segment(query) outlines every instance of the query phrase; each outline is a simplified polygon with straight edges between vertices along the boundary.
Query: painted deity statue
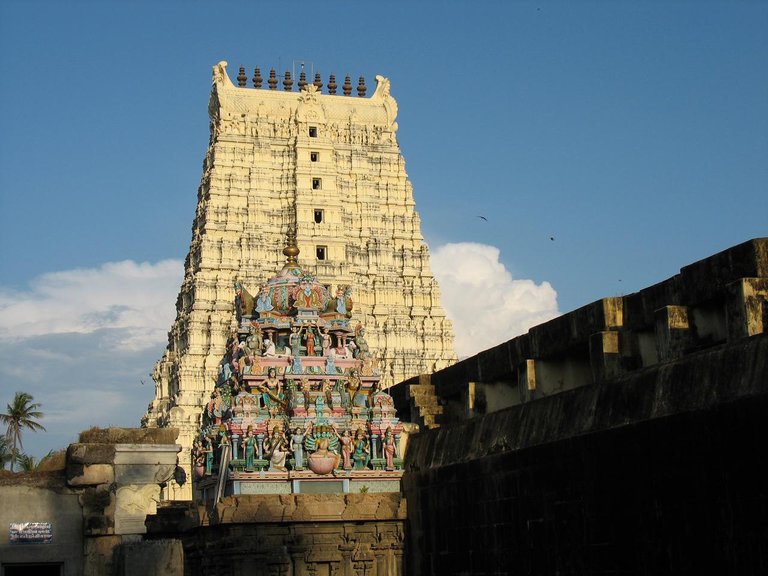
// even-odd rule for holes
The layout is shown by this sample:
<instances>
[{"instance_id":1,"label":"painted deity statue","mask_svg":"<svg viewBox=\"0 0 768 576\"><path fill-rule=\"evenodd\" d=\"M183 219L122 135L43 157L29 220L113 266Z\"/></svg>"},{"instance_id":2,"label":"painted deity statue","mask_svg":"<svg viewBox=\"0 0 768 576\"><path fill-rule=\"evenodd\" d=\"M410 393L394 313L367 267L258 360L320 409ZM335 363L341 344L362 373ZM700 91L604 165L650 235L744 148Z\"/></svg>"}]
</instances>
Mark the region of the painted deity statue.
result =
<instances>
[{"instance_id":1,"label":"painted deity statue","mask_svg":"<svg viewBox=\"0 0 768 576\"><path fill-rule=\"evenodd\" d=\"M275 426L270 436L265 440L264 447L269 457L270 464L269 471L286 471L286 458L289 451L288 446L288 442L284 435L280 430L278 426Z\"/></svg>"},{"instance_id":2,"label":"painted deity statue","mask_svg":"<svg viewBox=\"0 0 768 576\"><path fill-rule=\"evenodd\" d=\"M214 451L212 442L210 437L206 437L204 442L204 446L203 451L205 455L205 475L212 475L212 468L214 460Z\"/></svg>"},{"instance_id":3,"label":"painted deity statue","mask_svg":"<svg viewBox=\"0 0 768 576\"><path fill-rule=\"evenodd\" d=\"M258 386L262 394L262 399L265 407L269 410L271 414L277 411L282 406L283 394L281 382L277 376L276 369L272 367L268 372L268 376L263 385Z\"/></svg>"},{"instance_id":4,"label":"painted deity statue","mask_svg":"<svg viewBox=\"0 0 768 576\"><path fill-rule=\"evenodd\" d=\"M291 351L291 355L294 357L300 357L301 345L300 327L293 327L291 333L289 337L289 343Z\"/></svg>"},{"instance_id":5,"label":"painted deity statue","mask_svg":"<svg viewBox=\"0 0 768 576\"><path fill-rule=\"evenodd\" d=\"M355 358L366 358L370 356L369 346L365 338L365 329L359 326L356 332L356 335L354 339L355 346L354 355Z\"/></svg>"},{"instance_id":6,"label":"painted deity statue","mask_svg":"<svg viewBox=\"0 0 768 576\"><path fill-rule=\"evenodd\" d=\"M305 334L305 338L306 356L315 356L315 350L318 343L316 340L316 336L314 331L312 327L307 327Z\"/></svg>"},{"instance_id":7,"label":"painted deity statue","mask_svg":"<svg viewBox=\"0 0 768 576\"><path fill-rule=\"evenodd\" d=\"M350 399L350 405L362 408L366 407L367 403L367 396L362 387L362 383L357 370L352 370L349 377L347 379L346 389Z\"/></svg>"},{"instance_id":8,"label":"painted deity statue","mask_svg":"<svg viewBox=\"0 0 768 576\"><path fill-rule=\"evenodd\" d=\"M331 336L325 328L321 328L321 334L322 356L328 357L331 350L332 340Z\"/></svg>"},{"instance_id":9,"label":"painted deity statue","mask_svg":"<svg viewBox=\"0 0 768 576\"><path fill-rule=\"evenodd\" d=\"M253 314L254 306L254 298L243 286L240 282L236 282L235 285L236 296L235 301L236 310L239 317L246 316L250 316Z\"/></svg>"},{"instance_id":10,"label":"painted deity statue","mask_svg":"<svg viewBox=\"0 0 768 576\"><path fill-rule=\"evenodd\" d=\"M249 335L246 339L246 352L249 357L255 354L260 354L263 346L263 341L260 330L256 326L252 326L249 331Z\"/></svg>"},{"instance_id":11,"label":"painted deity statue","mask_svg":"<svg viewBox=\"0 0 768 576\"><path fill-rule=\"evenodd\" d=\"M265 287L260 292L256 300L255 309L258 313L271 312L274 308L271 299L269 289Z\"/></svg>"},{"instance_id":12,"label":"painted deity statue","mask_svg":"<svg viewBox=\"0 0 768 576\"><path fill-rule=\"evenodd\" d=\"M256 444L257 440L253 432L253 427L249 424L246 435L241 444L242 444L245 460L245 469L249 471L254 470L254 463Z\"/></svg>"},{"instance_id":13,"label":"painted deity statue","mask_svg":"<svg viewBox=\"0 0 768 576\"><path fill-rule=\"evenodd\" d=\"M352 457L355 469L365 469L370 461L370 444L362 428L360 428L356 431L352 446Z\"/></svg>"},{"instance_id":14,"label":"painted deity statue","mask_svg":"<svg viewBox=\"0 0 768 576\"><path fill-rule=\"evenodd\" d=\"M383 449L385 460L385 470L394 470L394 460L396 453L395 439L391 427L387 427L383 440Z\"/></svg>"},{"instance_id":15,"label":"painted deity statue","mask_svg":"<svg viewBox=\"0 0 768 576\"><path fill-rule=\"evenodd\" d=\"M341 453L343 461L342 467L346 470L351 469L352 465L353 439L349 430L347 429L340 435L336 430L336 434L339 440Z\"/></svg>"},{"instance_id":16,"label":"painted deity statue","mask_svg":"<svg viewBox=\"0 0 768 576\"><path fill-rule=\"evenodd\" d=\"M339 285L336 290L335 307L337 313L350 317L352 308L351 289L350 285Z\"/></svg>"},{"instance_id":17,"label":"painted deity statue","mask_svg":"<svg viewBox=\"0 0 768 576\"><path fill-rule=\"evenodd\" d=\"M291 437L291 450L294 456L294 469L299 470L304 470L304 441L306 433L306 430L296 426Z\"/></svg>"}]
</instances>

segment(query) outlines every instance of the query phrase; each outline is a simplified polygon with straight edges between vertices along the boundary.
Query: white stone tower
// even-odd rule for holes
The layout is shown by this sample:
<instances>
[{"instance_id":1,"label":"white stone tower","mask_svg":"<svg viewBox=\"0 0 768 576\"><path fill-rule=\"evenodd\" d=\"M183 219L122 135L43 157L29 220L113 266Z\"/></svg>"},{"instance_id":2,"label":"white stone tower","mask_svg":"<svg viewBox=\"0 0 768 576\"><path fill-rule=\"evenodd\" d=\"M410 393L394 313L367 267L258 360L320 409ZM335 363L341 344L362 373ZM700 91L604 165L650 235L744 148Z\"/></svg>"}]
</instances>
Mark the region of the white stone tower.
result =
<instances>
[{"instance_id":1,"label":"white stone tower","mask_svg":"<svg viewBox=\"0 0 768 576\"><path fill-rule=\"evenodd\" d=\"M419 218L396 137L397 106L387 79L378 75L375 93L369 98L361 76L354 97L348 76L339 95L332 75L324 94L319 74L308 84L302 71L296 92L288 72L279 91L273 70L264 89L259 69L254 70L253 88L247 87L244 69L240 68L237 87L228 78L225 61L215 66L209 107L211 137L203 168L192 240L185 264L185 276L177 302L177 318L170 330L168 349L155 368L156 395L145 418L147 426L173 426L180 429L181 463L189 474L190 450L201 410L213 388L228 337L235 325L234 284L237 280L252 293L284 264L283 250L289 228L295 228L301 267L313 271L327 286L350 285L354 302L353 319L365 325L371 350L377 351L384 386L447 366L455 361L452 327L441 306L439 288L429 266L429 252L421 234ZM190 498L189 487L171 487L172 498Z\"/></svg>"}]
</instances>

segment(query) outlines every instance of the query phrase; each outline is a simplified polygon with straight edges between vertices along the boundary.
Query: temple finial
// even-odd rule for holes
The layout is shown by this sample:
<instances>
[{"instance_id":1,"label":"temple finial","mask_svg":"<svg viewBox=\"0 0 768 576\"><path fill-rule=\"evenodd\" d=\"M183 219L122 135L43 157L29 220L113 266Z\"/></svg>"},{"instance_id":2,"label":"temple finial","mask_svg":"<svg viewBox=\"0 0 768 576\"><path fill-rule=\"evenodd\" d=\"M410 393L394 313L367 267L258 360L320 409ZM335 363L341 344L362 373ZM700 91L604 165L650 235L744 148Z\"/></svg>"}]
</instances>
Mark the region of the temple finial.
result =
<instances>
[{"instance_id":1,"label":"temple finial","mask_svg":"<svg viewBox=\"0 0 768 576\"><path fill-rule=\"evenodd\" d=\"M284 75L283 85L284 89L284 91L292 91L293 82L290 71L286 71Z\"/></svg>"},{"instance_id":2,"label":"temple finial","mask_svg":"<svg viewBox=\"0 0 768 576\"><path fill-rule=\"evenodd\" d=\"M300 250L297 245L296 238L296 230L292 227L288 229L287 236L287 246L283 249L283 253L287 258L287 264L297 264L299 260L297 260Z\"/></svg>"}]
</instances>

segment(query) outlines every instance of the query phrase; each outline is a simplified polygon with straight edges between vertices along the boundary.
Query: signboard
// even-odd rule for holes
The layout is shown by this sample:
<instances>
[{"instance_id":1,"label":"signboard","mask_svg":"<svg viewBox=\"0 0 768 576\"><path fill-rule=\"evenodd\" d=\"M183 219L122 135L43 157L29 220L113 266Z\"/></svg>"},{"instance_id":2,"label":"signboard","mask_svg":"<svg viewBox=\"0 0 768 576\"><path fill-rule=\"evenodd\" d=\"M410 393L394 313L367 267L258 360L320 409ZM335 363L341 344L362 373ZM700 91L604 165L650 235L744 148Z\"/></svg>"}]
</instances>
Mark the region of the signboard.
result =
<instances>
[{"instance_id":1,"label":"signboard","mask_svg":"<svg viewBox=\"0 0 768 576\"><path fill-rule=\"evenodd\" d=\"M24 522L20 523L10 523L9 528L9 542L13 544L38 543L51 543L52 539L52 524L49 522Z\"/></svg>"}]
</instances>

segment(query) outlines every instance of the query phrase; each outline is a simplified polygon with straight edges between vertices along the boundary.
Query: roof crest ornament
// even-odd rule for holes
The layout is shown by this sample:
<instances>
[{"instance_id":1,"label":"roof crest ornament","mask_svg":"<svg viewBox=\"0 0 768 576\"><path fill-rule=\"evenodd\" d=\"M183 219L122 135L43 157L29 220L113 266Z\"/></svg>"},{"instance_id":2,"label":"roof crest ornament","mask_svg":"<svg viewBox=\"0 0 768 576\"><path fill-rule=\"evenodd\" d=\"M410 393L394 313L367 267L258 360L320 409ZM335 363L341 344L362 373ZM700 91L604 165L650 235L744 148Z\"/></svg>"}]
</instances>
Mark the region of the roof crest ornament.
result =
<instances>
[{"instance_id":1,"label":"roof crest ornament","mask_svg":"<svg viewBox=\"0 0 768 576\"><path fill-rule=\"evenodd\" d=\"M228 61L222 60L213 67L213 76L212 80L214 85L225 85L234 88L234 85L231 81L227 73Z\"/></svg>"}]
</instances>

